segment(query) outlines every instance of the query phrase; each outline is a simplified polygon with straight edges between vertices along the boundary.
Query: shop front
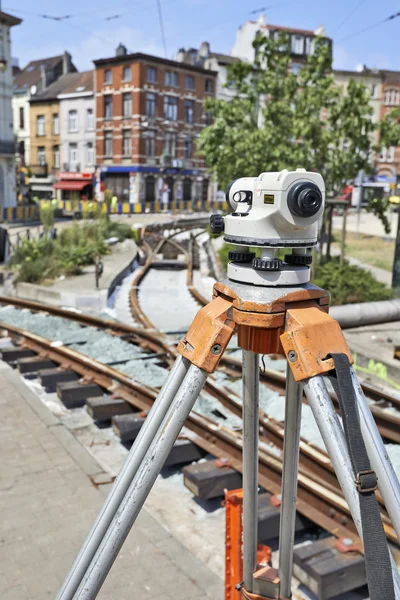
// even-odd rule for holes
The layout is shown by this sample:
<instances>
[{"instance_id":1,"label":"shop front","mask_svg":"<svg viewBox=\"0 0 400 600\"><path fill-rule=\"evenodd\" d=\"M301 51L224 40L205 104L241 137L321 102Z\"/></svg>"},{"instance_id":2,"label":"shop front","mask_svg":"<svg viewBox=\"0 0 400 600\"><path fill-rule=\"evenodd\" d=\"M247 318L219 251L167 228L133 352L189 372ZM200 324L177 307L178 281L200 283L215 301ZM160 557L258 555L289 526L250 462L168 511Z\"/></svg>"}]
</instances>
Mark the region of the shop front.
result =
<instances>
[{"instance_id":1,"label":"shop front","mask_svg":"<svg viewBox=\"0 0 400 600\"><path fill-rule=\"evenodd\" d=\"M81 201L93 199L93 173L85 172L73 172L71 173L59 173L57 177L57 181L53 186L58 200L67 201Z\"/></svg>"}]
</instances>

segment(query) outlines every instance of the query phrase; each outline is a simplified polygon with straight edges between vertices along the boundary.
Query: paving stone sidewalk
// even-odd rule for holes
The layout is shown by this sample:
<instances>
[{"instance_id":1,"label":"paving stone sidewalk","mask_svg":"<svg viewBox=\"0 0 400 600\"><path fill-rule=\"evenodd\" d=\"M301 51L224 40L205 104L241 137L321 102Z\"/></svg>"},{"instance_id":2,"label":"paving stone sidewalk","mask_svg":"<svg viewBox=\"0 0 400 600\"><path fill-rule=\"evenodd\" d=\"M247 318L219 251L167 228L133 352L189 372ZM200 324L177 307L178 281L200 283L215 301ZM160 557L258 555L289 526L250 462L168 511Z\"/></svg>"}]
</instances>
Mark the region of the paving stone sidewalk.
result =
<instances>
[{"instance_id":1,"label":"paving stone sidewalk","mask_svg":"<svg viewBox=\"0 0 400 600\"><path fill-rule=\"evenodd\" d=\"M102 478L101 468L73 436L48 410L12 369L0 361L0 562L0 600L37 600L54 599L57 591L103 501L107 486L95 487L90 478ZM222 599L222 581L206 567L144 509L141 513L98 597L102 600L203 600L207 598Z\"/></svg>"}]
</instances>

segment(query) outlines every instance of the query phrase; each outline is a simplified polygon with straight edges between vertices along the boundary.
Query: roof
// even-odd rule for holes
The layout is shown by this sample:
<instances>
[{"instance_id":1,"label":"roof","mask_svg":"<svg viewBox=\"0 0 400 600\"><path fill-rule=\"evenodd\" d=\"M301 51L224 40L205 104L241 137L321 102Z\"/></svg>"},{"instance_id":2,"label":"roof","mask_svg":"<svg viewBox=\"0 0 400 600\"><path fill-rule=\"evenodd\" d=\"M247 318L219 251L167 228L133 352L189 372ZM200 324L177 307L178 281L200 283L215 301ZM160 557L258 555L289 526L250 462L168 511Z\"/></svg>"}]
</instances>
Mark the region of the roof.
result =
<instances>
[{"instance_id":1,"label":"roof","mask_svg":"<svg viewBox=\"0 0 400 600\"><path fill-rule=\"evenodd\" d=\"M63 59L63 55L55 56L38 60L32 61L14 77L14 89L27 89L41 81L41 67L44 66L48 68L55 68Z\"/></svg>"},{"instance_id":2,"label":"roof","mask_svg":"<svg viewBox=\"0 0 400 600\"><path fill-rule=\"evenodd\" d=\"M162 64L176 68L184 69L209 75L217 75L216 71L205 69L201 67L177 61L141 53L134 53L119 56L115 56L108 58L98 59L93 61L96 67L111 65L109 66L120 64L135 62L146 61Z\"/></svg>"},{"instance_id":3,"label":"roof","mask_svg":"<svg viewBox=\"0 0 400 600\"><path fill-rule=\"evenodd\" d=\"M92 92L94 91L94 77L93 70L83 72L75 73L68 74L76 77L70 77L66 83L60 94L74 94Z\"/></svg>"},{"instance_id":4,"label":"roof","mask_svg":"<svg viewBox=\"0 0 400 600\"><path fill-rule=\"evenodd\" d=\"M0 22L1 22L5 23L11 27L20 24L23 20L19 18L4 12L0 10Z\"/></svg>"},{"instance_id":5,"label":"roof","mask_svg":"<svg viewBox=\"0 0 400 600\"><path fill-rule=\"evenodd\" d=\"M88 87L90 84L90 89L80 90L83 91L93 91L93 71L90 71L81 73L77 72L72 73L68 73L62 76L44 90L31 98L30 103L45 102L57 99L58 95L68 93L75 93L77 88L85 84L81 82L87 82Z\"/></svg>"},{"instance_id":6,"label":"roof","mask_svg":"<svg viewBox=\"0 0 400 600\"><path fill-rule=\"evenodd\" d=\"M261 29L274 30L279 30L293 33L297 33L305 35L308 35L316 37L316 33L312 30L301 29L282 26L278 25L268 24L262 24L258 23ZM257 21L249 21L252 23L257 25Z\"/></svg>"},{"instance_id":7,"label":"roof","mask_svg":"<svg viewBox=\"0 0 400 600\"><path fill-rule=\"evenodd\" d=\"M208 58L215 58L219 64L232 64L239 61L240 60L239 58L228 55L218 53L210 52L210 54Z\"/></svg>"}]
</instances>

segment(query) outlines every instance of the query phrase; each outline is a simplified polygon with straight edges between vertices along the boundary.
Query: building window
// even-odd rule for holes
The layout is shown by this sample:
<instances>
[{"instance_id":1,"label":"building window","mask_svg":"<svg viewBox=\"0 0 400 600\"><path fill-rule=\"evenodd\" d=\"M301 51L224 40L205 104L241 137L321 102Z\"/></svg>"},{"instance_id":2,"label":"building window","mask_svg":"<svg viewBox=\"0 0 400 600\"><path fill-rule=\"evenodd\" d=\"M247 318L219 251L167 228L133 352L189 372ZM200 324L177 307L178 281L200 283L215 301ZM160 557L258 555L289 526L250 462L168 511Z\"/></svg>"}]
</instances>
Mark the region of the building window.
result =
<instances>
[{"instance_id":1,"label":"building window","mask_svg":"<svg viewBox=\"0 0 400 600\"><path fill-rule=\"evenodd\" d=\"M37 157L38 165L45 165L46 163L45 148L44 146L40 146L37 150Z\"/></svg>"},{"instance_id":2,"label":"building window","mask_svg":"<svg viewBox=\"0 0 400 600\"><path fill-rule=\"evenodd\" d=\"M107 130L104 134L104 154L107 158L112 156L112 132Z\"/></svg>"},{"instance_id":3,"label":"building window","mask_svg":"<svg viewBox=\"0 0 400 600\"><path fill-rule=\"evenodd\" d=\"M150 117L155 117L156 115L156 95L153 93L147 93L146 98L146 115Z\"/></svg>"},{"instance_id":4,"label":"building window","mask_svg":"<svg viewBox=\"0 0 400 600\"><path fill-rule=\"evenodd\" d=\"M36 130L37 136L44 136L45 134L45 119L44 115L38 115L36 119Z\"/></svg>"},{"instance_id":5,"label":"building window","mask_svg":"<svg viewBox=\"0 0 400 600\"><path fill-rule=\"evenodd\" d=\"M59 133L59 115L57 114L53 114L52 122L53 126L53 133L54 135L58 135Z\"/></svg>"},{"instance_id":6,"label":"building window","mask_svg":"<svg viewBox=\"0 0 400 600\"><path fill-rule=\"evenodd\" d=\"M131 93L124 93L123 96L123 117L126 118L131 118L132 116L132 97Z\"/></svg>"},{"instance_id":7,"label":"building window","mask_svg":"<svg viewBox=\"0 0 400 600\"><path fill-rule=\"evenodd\" d=\"M151 83L152 83L156 82L157 76L156 68L154 67L148 67L147 70L147 81Z\"/></svg>"},{"instance_id":8,"label":"building window","mask_svg":"<svg viewBox=\"0 0 400 600\"><path fill-rule=\"evenodd\" d=\"M124 129L122 133L123 155L125 157L131 157L132 154L131 131L130 129Z\"/></svg>"},{"instance_id":9,"label":"building window","mask_svg":"<svg viewBox=\"0 0 400 600\"><path fill-rule=\"evenodd\" d=\"M293 35L291 41L292 51L294 54L298 54L300 55L304 53L304 40L303 36L295 35Z\"/></svg>"},{"instance_id":10,"label":"building window","mask_svg":"<svg viewBox=\"0 0 400 600\"><path fill-rule=\"evenodd\" d=\"M93 130L94 128L94 113L92 108L88 108L87 111L86 117L86 121L87 129L89 130Z\"/></svg>"},{"instance_id":11,"label":"building window","mask_svg":"<svg viewBox=\"0 0 400 600\"><path fill-rule=\"evenodd\" d=\"M60 155L59 146L57 145L55 146L53 146L53 165L55 169L59 168L60 166Z\"/></svg>"},{"instance_id":12,"label":"building window","mask_svg":"<svg viewBox=\"0 0 400 600\"><path fill-rule=\"evenodd\" d=\"M292 63L291 68L292 73L296 76L298 75L301 69L301 65L297 63Z\"/></svg>"},{"instance_id":13,"label":"building window","mask_svg":"<svg viewBox=\"0 0 400 600\"><path fill-rule=\"evenodd\" d=\"M77 110L71 110L69 111L68 120L68 128L70 132L74 132L78 131L78 117Z\"/></svg>"},{"instance_id":14,"label":"building window","mask_svg":"<svg viewBox=\"0 0 400 600\"><path fill-rule=\"evenodd\" d=\"M394 160L394 147L389 147L387 150L387 162L393 162Z\"/></svg>"},{"instance_id":15,"label":"building window","mask_svg":"<svg viewBox=\"0 0 400 600\"><path fill-rule=\"evenodd\" d=\"M376 84L372 84L371 87L371 97L374 98L376 97L376 90L377 86Z\"/></svg>"},{"instance_id":16,"label":"building window","mask_svg":"<svg viewBox=\"0 0 400 600\"><path fill-rule=\"evenodd\" d=\"M104 98L104 118L107 119L111 119L112 117L112 95L105 95Z\"/></svg>"},{"instance_id":17,"label":"building window","mask_svg":"<svg viewBox=\"0 0 400 600\"><path fill-rule=\"evenodd\" d=\"M312 55L314 51L314 38L306 37L305 41L306 53L308 55Z\"/></svg>"},{"instance_id":18,"label":"building window","mask_svg":"<svg viewBox=\"0 0 400 600\"><path fill-rule=\"evenodd\" d=\"M24 129L25 128L24 115L24 107L20 107L19 110L19 127L20 129Z\"/></svg>"},{"instance_id":19,"label":"building window","mask_svg":"<svg viewBox=\"0 0 400 600\"><path fill-rule=\"evenodd\" d=\"M152 130L150 130L146 132L145 142L146 140L146 149L145 147L146 156L150 157L154 157L156 154L156 132Z\"/></svg>"},{"instance_id":20,"label":"building window","mask_svg":"<svg viewBox=\"0 0 400 600\"><path fill-rule=\"evenodd\" d=\"M190 90L194 90L194 77L190 75L187 75L185 81L185 85L186 89Z\"/></svg>"},{"instance_id":21,"label":"building window","mask_svg":"<svg viewBox=\"0 0 400 600\"><path fill-rule=\"evenodd\" d=\"M184 143L184 156L187 160L188 159L192 158L193 151L193 147L192 138L189 136L185 138Z\"/></svg>"},{"instance_id":22,"label":"building window","mask_svg":"<svg viewBox=\"0 0 400 600\"><path fill-rule=\"evenodd\" d=\"M111 84L112 82L112 73L111 69L106 69L104 72L104 83L107 84Z\"/></svg>"},{"instance_id":23,"label":"building window","mask_svg":"<svg viewBox=\"0 0 400 600\"><path fill-rule=\"evenodd\" d=\"M194 115L194 101L192 100L185 100L185 119L186 123L193 123Z\"/></svg>"},{"instance_id":24,"label":"building window","mask_svg":"<svg viewBox=\"0 0 400 600\"><path fill-rule=\"evenodd\" d=\"M94 164L94 149L93 144L92 142L88 142L86 148L86 161L88 166L93 166Z\"/></svg>"},{"instance_id":25,"label":"building window","mask_svg":"<svg viewBox=\"0 0 400 600\"><path fill-rule=\"evenodd\" d=\"M171 132L167 132L164 136L163 153L171 157L175 157L176 153L176 133Z\"/></svg>"},{"instance_id":26,"label":"building window","mask_svg":"<svg viewBox=\"0 0 400 600\"><path fill-rule=\"evenodd\" d=\"M386 90L384 98L384 104L387 106L394 105L398 105L399 103L399 92L398 90L390 89L391 90Z\"/></svg>"},{"instance_id":27,"label":"building window","mask_svg":"<svg viewBox=\"0 0 400 600\"><path fill-rule=\"evenodd\" d=\"M131 81L131 67L129 66L123 68L123 80L126 82Z\"/></svg>"},{"instance_id":28,"label":"building window","mask_svg":"<svg viewBox=\"0 0 400 600\"><path fill-rule=\"evenodd\" d=\"M70 143L69 146L69 157L70 169L71 171L75 169L76 169L78 162L78 151L77 144L75 143Z\"/></svg>"},{"instance_id":29,"label":"building window","mask_svg":"<svg viewBox=\"0 0 400 600\"><path fill-rule=\"evenodd\" d=\"M205 82L205 92L208 93L212 93L213 91L213 81L210 79L206 79Z\"/></svg>"},{"instance_id":30,"label":"building window","mask_svg":"<svg viewBox=\"0 0 400 600\"><path fill-rule=\"evenodd\" d=\"M170 120L176 121L177 119L178 107L178 98L173 96L164 96L164 118Z\"/></svg>"},{"instance_id":31,"label":"building window","mask_svg":"<svg viewBox=\"0 0 400 600\"><path fill-rule=\"evenodd\" d=\"M164 82L165 86L176 87L178 86L178 76L177 72L171 71L173 72L167 71L166 71L164 75Z\"/></svg>"},{"instance_id":32,"label":"building window","mask_svg":"<svg viewBox=\"0 0 400 600\"><path fill-rule=\"evenodd\" d=\"M205 126L209 126L211 123L212 119L211 115L208 111L204 111L202 117L202 118L204 121Z\"/></svg>"}]
</instances>

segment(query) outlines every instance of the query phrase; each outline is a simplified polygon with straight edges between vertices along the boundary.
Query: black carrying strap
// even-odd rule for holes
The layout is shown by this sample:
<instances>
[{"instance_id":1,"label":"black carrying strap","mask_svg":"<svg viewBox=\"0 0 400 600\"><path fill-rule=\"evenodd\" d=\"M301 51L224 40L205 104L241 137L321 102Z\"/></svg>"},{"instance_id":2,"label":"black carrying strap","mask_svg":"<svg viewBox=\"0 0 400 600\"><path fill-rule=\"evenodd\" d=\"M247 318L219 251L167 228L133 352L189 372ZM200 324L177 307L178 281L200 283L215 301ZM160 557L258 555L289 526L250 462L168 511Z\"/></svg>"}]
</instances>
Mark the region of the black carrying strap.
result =
<instances>
[{"instance_id":1,"label":"black carrying strap","mask_svg":"<svg viewBox=\"0 0 400 600\"><path fill-rule=\"evenodd\" d=\"M381 519L380 510L375 493L377 482L376 473L372 471L362 435L360 426L357 403L350 371L350 366L348 358L345 354L332 354L335 366L335 371L330 377L339 402L343 422L343 426L348 448L355 476L355 484L358 488L364 545L364 553L370 600L395 600L395 596L391 563L387 541Z\"/></svg>"}]
</instances>

